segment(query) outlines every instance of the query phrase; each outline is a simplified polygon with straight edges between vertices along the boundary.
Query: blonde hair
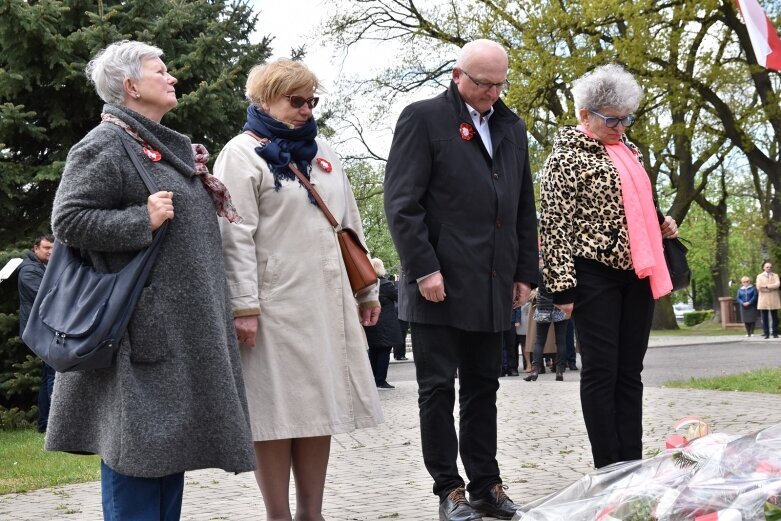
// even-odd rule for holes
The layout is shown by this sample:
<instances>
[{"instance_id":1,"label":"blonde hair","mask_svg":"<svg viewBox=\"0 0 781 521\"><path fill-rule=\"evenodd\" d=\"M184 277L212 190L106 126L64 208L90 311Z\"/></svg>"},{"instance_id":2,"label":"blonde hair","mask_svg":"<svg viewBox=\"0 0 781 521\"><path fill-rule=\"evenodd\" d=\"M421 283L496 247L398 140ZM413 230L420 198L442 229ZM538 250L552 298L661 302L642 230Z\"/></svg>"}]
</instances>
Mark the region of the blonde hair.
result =
<instances>
[{"instance_id":1,"label":"blonde hair","mask_svg":"<svg viewBox=\"0 0 781 521\"><path fill-rule=\"evenodd\" d=\"M280 59L266 64L255 65L249 72L246 84L245 95L250 102L259 106L264 102L270 102L281 96L300 90L316 92L319 86L319 81L313 72L301 62L288 59Z\"/></svg>"},{"instance_id":2,"label":"blonde hair","mask_svg":"<svg viewBox=\"0 0 781 521\"><path fill-rule=\"evenodd\" d=\"M371 263L375 271L376 275L381 277L385 276L386 272L383 261L379 258L372 258Z\"/></svg>"}]
</instances>

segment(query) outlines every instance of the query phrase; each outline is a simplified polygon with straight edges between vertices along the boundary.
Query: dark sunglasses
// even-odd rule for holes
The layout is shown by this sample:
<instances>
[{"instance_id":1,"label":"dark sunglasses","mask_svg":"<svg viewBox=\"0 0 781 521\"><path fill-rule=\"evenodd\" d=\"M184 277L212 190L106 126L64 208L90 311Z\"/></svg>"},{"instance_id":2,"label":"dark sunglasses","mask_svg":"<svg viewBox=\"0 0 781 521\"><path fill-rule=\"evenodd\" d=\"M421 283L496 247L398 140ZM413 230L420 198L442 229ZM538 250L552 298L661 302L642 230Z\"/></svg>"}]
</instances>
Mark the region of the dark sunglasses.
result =
<instances>
[{"instance_id":1,"label":"dark sunglasses","mask_svg":"<svg viewBox=\"0 0 781 521\"><path fill-rule=\"evenodd\" d=\"M294 108L301 108L305 104L311 109L315 108L319 101L319 97L315 97L305 98L301 96L293 95L282 95L287 98L290 104Z\"/></svg>"},{"instance_id":2,"label":"dark sunglasses","mask_svg":"<svg viewBox=\"0 0 781 521\"><path fill-rule=\"evenodd\" d=\"M606 127L611 128L616 128L620 122L624 128L628 128L635 122L636 118L632 113L624 117L612 117L603 115L593 110L588 110L593 114L603 119Z\"/></svg>"}]
</instances>

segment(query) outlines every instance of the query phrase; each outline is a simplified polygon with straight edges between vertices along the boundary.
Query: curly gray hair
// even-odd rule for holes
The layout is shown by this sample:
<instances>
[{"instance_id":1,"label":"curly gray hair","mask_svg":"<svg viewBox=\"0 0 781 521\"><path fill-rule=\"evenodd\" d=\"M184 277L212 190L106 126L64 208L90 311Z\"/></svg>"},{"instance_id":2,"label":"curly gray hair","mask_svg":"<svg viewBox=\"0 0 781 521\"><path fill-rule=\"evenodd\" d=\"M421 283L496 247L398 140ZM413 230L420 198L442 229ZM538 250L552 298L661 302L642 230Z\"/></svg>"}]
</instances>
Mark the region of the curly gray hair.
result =
<instances>
[{"instance_id":1,"label":"curly gray hair","mask_svg":"<svg viewBox=\"0 0 781 521\"><path fill-rule=\"evenodd\" d=\"M141 76L141 65L144 60L157 58L163 56L163 51L157 47L142 42L123 40L111 44L97 53L93 59L86 66L85 73L94 85L98 95L106 103L120 104L124 101L125 93L123 84L125 79L139 80Z\"/></svg>"},{"instance_id":2,"label":"curly gray hair","mask_svg":"<svg viewBox=\"0 0 781 521\"><path fill-rule=\"evenodd\" d=\"M634 77L621 66L616 64L608 64L596 68L573 82L572 93L575 104L576 117L579 117L580 108L598 112L607 107L615 108L623 113L632 113L638 108L643 95L642 89Z\"/></svg>"}]
</instances>

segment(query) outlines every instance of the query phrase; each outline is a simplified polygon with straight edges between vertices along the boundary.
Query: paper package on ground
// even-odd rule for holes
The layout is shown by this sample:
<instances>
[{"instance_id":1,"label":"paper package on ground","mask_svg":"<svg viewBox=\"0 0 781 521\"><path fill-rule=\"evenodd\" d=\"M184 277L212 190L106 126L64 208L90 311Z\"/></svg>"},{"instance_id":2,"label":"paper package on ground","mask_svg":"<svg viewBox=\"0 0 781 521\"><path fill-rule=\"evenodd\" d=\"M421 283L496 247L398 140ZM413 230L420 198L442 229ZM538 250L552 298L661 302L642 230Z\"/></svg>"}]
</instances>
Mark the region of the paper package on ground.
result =
<instances>
[{"instance_id":1,"label":"paper package on ground","mask_svg":"<svg viewBox=\"0 0 781 521\"><path fill-rule=\"evenodd\" d=\"M738 436L716 433L694 439L680 447L669 448L652 458L614 464L587 475L571 485L551 495L526 505L512 519L517 521L781 521L781 423L744 436Z\"/></svg>"}]
</instances>

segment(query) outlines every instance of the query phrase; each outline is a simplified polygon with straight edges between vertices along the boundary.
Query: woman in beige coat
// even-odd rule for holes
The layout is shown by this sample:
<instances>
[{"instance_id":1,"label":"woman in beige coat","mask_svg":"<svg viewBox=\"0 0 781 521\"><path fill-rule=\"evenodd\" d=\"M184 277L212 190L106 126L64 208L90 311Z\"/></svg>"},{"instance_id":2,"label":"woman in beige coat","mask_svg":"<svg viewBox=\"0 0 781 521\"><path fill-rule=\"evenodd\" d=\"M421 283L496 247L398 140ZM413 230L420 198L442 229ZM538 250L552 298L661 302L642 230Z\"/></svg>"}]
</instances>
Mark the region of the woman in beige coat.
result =
<instances>
[{"instance_id":1,"label":"woman in beige coat","mask_svg":"<svg viewBox=\"0 0 781 521\"><path fill-rule=\"evenodd\" d=\"M769 338L772 333L773 338L778 338L779 333L778 324L778 311L781 307L781 297L779 294L779 287L781 287L781 282L778 274L772 272L772 263L768 262L763 263L763 272L758 275L756 279L756 287L759 293L757 308L761 313L763 329L763 335L765 339Z\"/></svg>"},{"instance_id":2,"label":"woman in beige coat","mask_svg":"<svg viewBox=\"0 0 781 521\"><path fill-rule=\"evenodd\" d=\"M316 136L318 130L311 111L318 103L316 77L304 64L287 59L255 67L249 75L245 92L250 101L244 132L229 141L216 160L215 173L228 187L244 223L221 227L236 332L238 337L258 469L256 475L269 520L292 520L288 498L291 468L296 482L296 520L320 520L331 435L381 423L382 413L368 358L362 325L375 325L380 311L376 286L356 298L351 292L334 229L287 165L293 161L310 180L338 221L356 231L363 241L361 221L349 182L334 151Z\"/></svg>"}]
</instances>

